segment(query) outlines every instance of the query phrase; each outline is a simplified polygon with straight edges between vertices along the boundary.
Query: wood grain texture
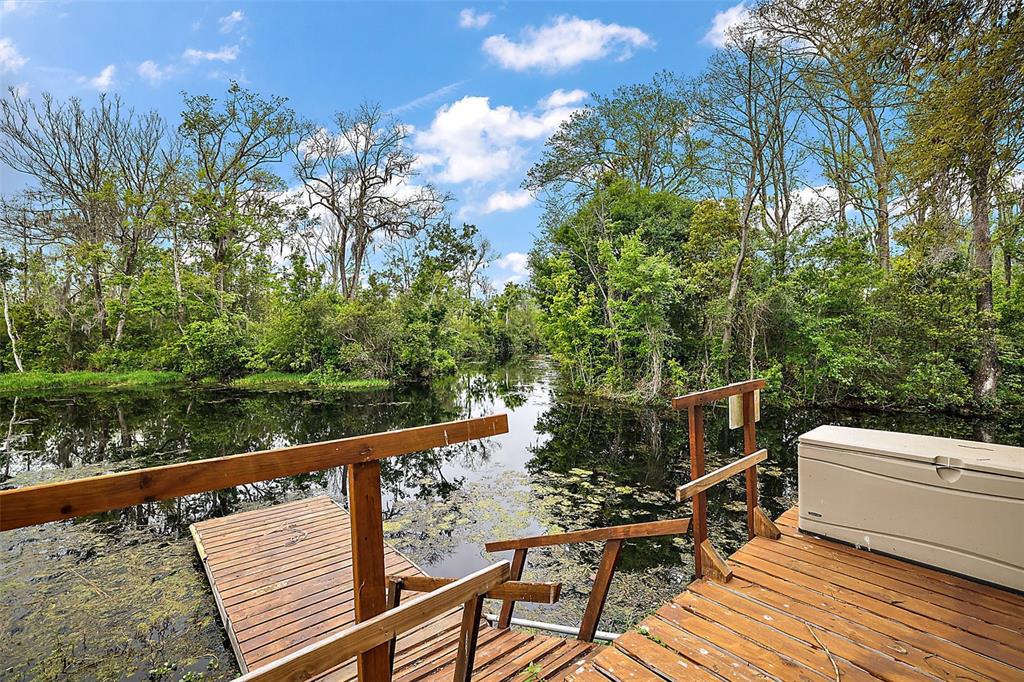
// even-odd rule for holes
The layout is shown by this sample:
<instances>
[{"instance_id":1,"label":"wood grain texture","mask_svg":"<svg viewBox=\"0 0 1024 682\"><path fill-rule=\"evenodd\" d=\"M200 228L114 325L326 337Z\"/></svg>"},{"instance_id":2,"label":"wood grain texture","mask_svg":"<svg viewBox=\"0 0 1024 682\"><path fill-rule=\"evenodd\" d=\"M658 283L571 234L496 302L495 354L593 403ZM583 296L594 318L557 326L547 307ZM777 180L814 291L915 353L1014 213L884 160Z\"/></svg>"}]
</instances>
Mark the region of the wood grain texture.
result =
<instances>
[{"instance_id":1,"label":"wood grain texture","mask_svg":"<svg viewBox=\"0 0 1024 682\"><path fill-rule=\"evenodd\" d=\"M510 599L535 603L552 604L557 602L560 595L562 584L553 582L526 582L510 580L488 592L484 597L488 599ZM453 582L456 578L441 578L417 575L413 576L403 576L389 575L388 580L400 580L403 589L410 592L430 592Z\"/></svg>"},{"instance_id":2,"label":"wood grain texture","mask_svg":"<svg viewBox=\"0 0 1024 682\"><path fill-rule=\"evenodd\" d=\"M192 529L224 623L243 672L268 664L316 642L351 628L355 622L349 513L327 497L316 497L193 524ZM395 638L394 680L452 679L463 615L458 607ZM508 662L524 639L539 643L551 641L557 645L538 659L549 679L558 679L557 671L578 667L593 645L541 635L526 636L515 630L500 630L481 624L474 665L474 679L483 679L483 671L494 670L495 662ZM387 572L409 579L426 577L415 565L385 543L385 565ZM231 580L238 590L239 579L256 581L255 596L225 605L218 589L220 579ZM357 666L353 659L321 675L318 679L349 682L356 680ZM340 549L324 562L312 561L325 553L324 547ZM519 669L498 680L518 680L523 668ZM235 541L225 544L223 538L233 537ZM569 644L584 647L580 649L567 648ZM218 549L206 550L207 543Z\"/></svg>"},{"instance_id":3,"label":"wood grain texture","mask_svg":"<svg viewBox=\"0 0 1024 682\"><path fill-rule=\"evenodd\" d=\"M0 491L0 530L8 530L156 501L346 465L372 461L505 433L508 429L507 414L477 418L316 443L163 466L61 482Z\"/></svg>"},{"instance_id":4,"label":"wood grain texture","mask_svg":"<svg viewBox=\"0 0 1024 682\"><path fill-rule=\"evenodd\" d=\"M739 459L712 472L705 474L694 480L677 488L676 495L677 502L682 502L743 471L748 471L760 462L765 460L768 455L767 450L762 449Z\"/></svg>"},{"instance_id":5,"label":"wood grain texture","mask_svg":"<svg viewBox=\"0 0 1024 682\"><path fill-rule=\"evenodd\" d=\"M509 562L500 562L480 570L438 590L409 601L393 610L376 616L250 672L240 678L239 682L298 682L307 680L325 672L359 654L382 647L386 657L388 640L438 617L507 580L509 573ZM367 676L374 674L361 665L359 675L363 680L380 680L388 678Z\"/></svg>"},{"instance_id":6,"label":"wood grain texture","mask_svg":"<svg viewBox=\"0 0 1024 682\"><path fill-rule=\"evenodd\" d=\"M742 394L764 389L766 385L765 379L755 379L730 384L725 386L703 391L694 392L686 395L673 398L672 403L673 409L678 410L687 409L693 406L705 405L735 395Z\"/></svg>"},{"instance_id":7,"label":"wood grain texture","mask_svg":"<svg viewBox=\"0 0 1024 682\"><path fill-rule=\"evenodd\" d=\"M683 592L610 646L596 651L591 660L567 672L566 680L666 679L671 680L797 680L823 682L838 679L850 682L964 680L995 681L1024 679L1024 595L800 533L794 507L772 524L780 532L777 541L757 536L728 558L733 578L724 584L708 579L696 580Z\"/></svg>"},{"instance_id":8,"label":"wood grain texture","mask_svg":"<svg viewBox=\"0 0 1024 682\"><path fill-rule=\"evenodd\" d=\"M381 472L380 461L354 463L348 466L348 483L355 619L358 624L368 621L386 612L385 551L383 538ZM391 639L404 630L399 630L375 648L365 648L358 652L359 678L366 680L390 680Z\"/></svg>"},{"instance_id":9,"label":"wood grain texture","mask_svg":"<svg viewBox=\"0 0 1024 682\"><path fill-rule=\"evenodd\" d=\"M701 478L705 473L705 444L703 407L699 404L688 406L689 447L691 474L691 481ZM707 539L707 517L706 496L705 492L697 492L692 499L693 539L695 576L700 579L703 575L703 564L700 549L701 544Z\"/></svg>"},{"instance_id":10,"label":"wood grain texture","mask_svg":"<svg viewBox=\"0 0 1024 682\"><path fill-rule=\"evenodd\" d=\"M725 559L723 559L709 538L700 545L700 551L705 568L705 573L712 579L721 583L726 583L732 578L732 570Z\"/></svg>"},{"instance_id":11,"label":"wood grain texture","mask_svg":"<svg viewBox=\"0 0 1024 682\"><path fill-rule=\"evenodd\" d=\"M521 548L514 551L511 569L511 580L521 580L525 568L528 550L527 548ZM497 624L499 628L509 628L515 607L515 599L507 599L502 603Z\"/></svg>"},{"instance_id":12,"label":"wood grain texture","mask_svg":"<svg viewBox=\"0 0 1024 682\"><path fill-rule=\"evenodd\" d=\"M592 642L598 627L611 583L621 551L623 541L619 538L606 541L601 560L581 623L578 639L585 642Z\"/></svg>"},{"instance_id":13,"label":"wood grain texture","mask_svg":"<svg viewBox=\"0 0 1024 682\"><path fill-rule=\"evenodd\" d=\"M596 541L619 540L682 534L688 532L690 525L690 518L684 518L581 530L564 533L527 537L523 538L490 542L485 544L486 551L493 552Z\"/></svg>"},{"instance_id":14,"label":"wood grain texture","mask_svg":"<svg viewBox=\"0 0 1024 682\"><path fill-rule=\"evenodd\" d=\"M755 417L755 392L744 392L742 396L744 454L749 455L757 452ZM756 465L745 469L745 487L747 507L747 521L748 541L755 536L755 511L758 506L758 477Z\"/></svg>"}]
</instances>

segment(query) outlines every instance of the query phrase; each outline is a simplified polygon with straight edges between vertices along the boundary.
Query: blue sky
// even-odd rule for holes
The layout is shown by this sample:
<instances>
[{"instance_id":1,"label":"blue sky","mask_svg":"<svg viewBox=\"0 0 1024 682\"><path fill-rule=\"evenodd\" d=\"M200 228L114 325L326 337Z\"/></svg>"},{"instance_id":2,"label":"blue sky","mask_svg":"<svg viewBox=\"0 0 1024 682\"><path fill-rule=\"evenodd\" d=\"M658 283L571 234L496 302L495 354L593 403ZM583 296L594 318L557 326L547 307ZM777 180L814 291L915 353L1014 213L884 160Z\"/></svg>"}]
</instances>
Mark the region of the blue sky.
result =
<instances>
[{"instance_id":1,"label":"blue sky","mask_svg":"<svg viewBox=\"0 0 1024 682\"><path fill-rule=\"evenodd\" d=\"M156 109L176 124L181 110L181 92L221 94L231 78L260 93L285 95L300 116L327 122L334 111L351 109L362 101L376 101L415 128L414 145L424 162L421 176L454 193L456 218L477 224L504 258L491 268L497 282L523 277L524 258L538 229L539 206L519 185L553 128L593 92L607 93L617 86L643 81L665 68L687 76L699 73L725 26L740 18L743 8L735 2L468 3L188 2L25 2L5 0L0 5L0 76L4 87L17 86L32 98L47 90L59 98L77 96L88 102L102 91L117 93L135 109ZM5 195L24 183L6 167L0 177Z\"/></svg>"}]
</instances>

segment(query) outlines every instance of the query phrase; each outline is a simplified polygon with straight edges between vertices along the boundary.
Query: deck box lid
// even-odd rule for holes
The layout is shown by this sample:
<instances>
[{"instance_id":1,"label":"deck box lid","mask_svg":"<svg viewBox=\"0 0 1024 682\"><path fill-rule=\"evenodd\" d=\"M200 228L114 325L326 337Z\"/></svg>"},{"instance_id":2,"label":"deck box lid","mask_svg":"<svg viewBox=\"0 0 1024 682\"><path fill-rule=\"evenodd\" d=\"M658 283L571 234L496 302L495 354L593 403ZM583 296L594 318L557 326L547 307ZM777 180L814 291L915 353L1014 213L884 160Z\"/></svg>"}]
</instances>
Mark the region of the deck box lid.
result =
<instances>
[{"instance_id":1,"label":"deck box lid","mask_svg":"<svg viewBox=\"0 0 1024 682\"><path fill-rule=\"evenodd\" d=\"M887 456L896 458L1019 478L1024 478L1024 448L988 443L913 434L828 425L822 425L804 434L799 439L801 446L812 445Z\"/></svg>"}]
</instances>

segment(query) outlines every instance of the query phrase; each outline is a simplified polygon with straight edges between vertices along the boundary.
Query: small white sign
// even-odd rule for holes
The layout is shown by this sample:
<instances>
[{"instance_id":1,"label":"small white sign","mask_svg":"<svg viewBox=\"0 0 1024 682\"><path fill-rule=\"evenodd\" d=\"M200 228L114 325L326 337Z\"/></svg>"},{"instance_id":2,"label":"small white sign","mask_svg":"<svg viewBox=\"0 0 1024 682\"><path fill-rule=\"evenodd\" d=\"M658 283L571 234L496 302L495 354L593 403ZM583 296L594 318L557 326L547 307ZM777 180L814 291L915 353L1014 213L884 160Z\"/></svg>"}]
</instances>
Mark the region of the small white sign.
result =
<instances>
[{"instance_id":1,"label":"small white sign","mask_svg":"<svg viewBox=\"0 0 1024 682\"><path fill-rule=\"evenodd\" d=\"M730 396L728 400L729 416L729 429L741 428L743 424L742 394ZM754 397L753 401L754 405L754 422L760 421L760 389L753 392Z\"/></svg>"}]
</instances>

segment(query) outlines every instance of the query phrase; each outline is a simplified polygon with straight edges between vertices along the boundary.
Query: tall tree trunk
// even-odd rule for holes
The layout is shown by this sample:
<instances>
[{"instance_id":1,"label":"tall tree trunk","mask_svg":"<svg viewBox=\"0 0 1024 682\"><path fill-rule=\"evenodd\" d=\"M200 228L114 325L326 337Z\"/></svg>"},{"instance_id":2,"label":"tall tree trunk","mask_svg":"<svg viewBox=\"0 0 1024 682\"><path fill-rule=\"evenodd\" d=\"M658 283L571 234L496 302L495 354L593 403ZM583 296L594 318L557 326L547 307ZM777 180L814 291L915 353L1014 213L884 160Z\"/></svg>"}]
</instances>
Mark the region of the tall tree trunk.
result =
<instances>
[{"instance_id":1,"label":"tall tree trunk","mask_svg":"<svg viewBox=\"0 0 1024 682\"><path fill-rule=\"evenodd\" d=\"M185 321L185 313L179 262L180 258L178 234L178 229L176 223L172 228L172 265L175 293L177 320L178 326L180 331L184 331Z\"/></svg>"},{"instance_id":2,"label":"tall tree trunk","mask_svg":"<svg viewBox=\"0 0 1024 682\"><path fill-rule=\"evenodd\" d=\"M0 282L0 289L2 289L3 305L4 316L8 335L11 345L12 355L19 372L25 372L17 346L17 335L14 328L13 321L10 315L9 311L8 290L5 282Z\"/></svg>"},{"instance_id":3,"label":"tall tree trunk","mask_svg":"<svg viewBox=\"0 0 1024 682\"><path fill-rule=\"evenodd\" d=\"M108 337L106 314L101 274L98 265L94 264L90 267L97 323L99 327L101 339L105 341Z\"/></svg>"},{"instance_id":4,"label":"tall tree trunk","mask_svg":"<svg viewBox=\"0 0 1024 682\"><path fill-rule=\"evenodd\" d=\"M976 307L979 319L979 357L974 376L973 386L975 401L985 402L994 398L997 390L999 371L999 363L993 302L993 290L992 275L993 259L991 242L988 180L987 168L974 176L971 187L973 265L979 278L976 294Z\"/></svg>"}]
</instances>

